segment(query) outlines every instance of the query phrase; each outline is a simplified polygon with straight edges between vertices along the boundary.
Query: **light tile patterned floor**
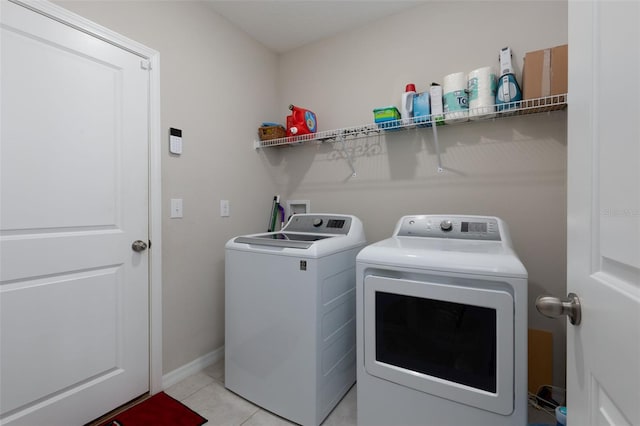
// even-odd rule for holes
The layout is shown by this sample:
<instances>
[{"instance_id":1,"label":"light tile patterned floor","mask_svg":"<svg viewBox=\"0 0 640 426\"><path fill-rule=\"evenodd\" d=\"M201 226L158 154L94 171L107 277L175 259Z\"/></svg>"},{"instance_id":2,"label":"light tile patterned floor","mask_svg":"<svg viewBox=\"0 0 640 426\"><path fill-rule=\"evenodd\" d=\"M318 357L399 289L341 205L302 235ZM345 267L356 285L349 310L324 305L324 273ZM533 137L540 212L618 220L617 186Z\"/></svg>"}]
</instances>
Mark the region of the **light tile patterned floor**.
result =
<instances>
[{"instance_id":1,"label":"light tile patterned floor","mask_svg":"<svg viewBox=\"0 0 640 426\"><path fill-rule=\"evenodd\" d=\"M227 390L224 386L224 359L200 372L189 377L165 390L167 394L178 400L208 419L207 426L290 426L294 424L263 409ZM325 420L322 426L357 426L356 383ZM530 424L555 424L554 419L548 414L529 407L528 419Z\"/></svg>"},{"instance_id":2,"label":"light tile patterned floor","mask_svg":"<svg viewBox=\"0 0 640 426\"><path fill-rule=\"evenodd\" d=\"M195 374L165 390L167 394L173 397L208 419L207 425L218 426L285 426L294 424L263 409L227 390L224 386L224 359L199 373ZM323 426L356 426L356 385L345 396L323 423Z\"/></svg>"}]
</instances>

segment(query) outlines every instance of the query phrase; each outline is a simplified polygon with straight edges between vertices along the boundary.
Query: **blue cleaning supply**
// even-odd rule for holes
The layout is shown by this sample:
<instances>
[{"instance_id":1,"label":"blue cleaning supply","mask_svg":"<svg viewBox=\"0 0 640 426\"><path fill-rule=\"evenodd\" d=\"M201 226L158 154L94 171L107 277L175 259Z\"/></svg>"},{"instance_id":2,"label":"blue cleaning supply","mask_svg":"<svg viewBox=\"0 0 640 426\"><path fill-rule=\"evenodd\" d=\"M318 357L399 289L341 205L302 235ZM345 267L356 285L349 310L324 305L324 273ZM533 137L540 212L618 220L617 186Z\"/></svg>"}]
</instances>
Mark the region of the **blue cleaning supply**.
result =
<instances>
[{"instance_id":1,"label":"blue cleaning supply","mask_svg":"<svg viewBox=\"0 0 640 426\"><path fill-rule=\"evenodd\" d=\"M425 91L427 92L418 93L414 96L413 101L414 122L420 127L425 127L431 125L430 121L431 117L430 106L430 95L429 91Z\"/></svg>"},{"instance_id":2,"label":"blue cleaning supply","mask_svg":"<svg viewBox=\"0 0 640 426\"><path fill-rule=\"evenodd\" d=\"M555 411L557 423L556 425L559 426L566 426L567 424L566 419L567 421L567 407L565 406L558 406Z\"/></svg>"},{"instance_id":3,"label":"blue cleaning supply","mask_svg":"<svg viewBox=\"0 0 640 426\"><path fill-rule=\"evenodd\" d=\"M519 101L522 100L522 92L517 82L511 62L511 51L509 47L501 49L499 58L501 70L496 93L496 99L495 101L498 111L501 111L519 107Z\"/></svg>"},{"instance_id":4,"label":"blue cleaning supply","mask_svg":"<svg viewBox=\"0 0 640 426\"><path fill-rule=\"evenodd\" d=\"M514 74L506 74L501 76L498 84L498 88L496 94L496 100L497 110L500 111L519 107L519 101L522 100L522 94Z\"/></svg>"}]
</instances>

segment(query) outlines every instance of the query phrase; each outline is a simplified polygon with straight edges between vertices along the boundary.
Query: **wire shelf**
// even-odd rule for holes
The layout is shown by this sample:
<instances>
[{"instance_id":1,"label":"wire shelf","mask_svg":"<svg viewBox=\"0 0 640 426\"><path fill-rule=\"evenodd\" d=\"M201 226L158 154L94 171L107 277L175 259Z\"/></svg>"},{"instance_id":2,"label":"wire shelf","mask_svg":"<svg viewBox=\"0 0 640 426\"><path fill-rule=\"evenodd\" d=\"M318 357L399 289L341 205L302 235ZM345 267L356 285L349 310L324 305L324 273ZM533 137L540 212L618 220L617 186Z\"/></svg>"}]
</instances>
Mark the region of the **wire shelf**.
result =
<instances>
[{"instance_id":1,"label":"wire shelf","mask_svg":"<svg viewBox=\"0 0 640 426\"><path fill-rule=\"evenodd\" d=\"M259 141L254 141L254 149L281 146L289 146L312 142L320 143L327 142L342 142L346 139L369 137L411 128L424 128L431 127L437 123L441 128L442 120L430 115L404 119L394 120L381 123L376 123L324 131L310 134ZM561 110L567 107L567 94L556 95L478 108L470 108L461 119L458 112L445 114L445 125L454 125L483 120L533 114Z\"/></svg>"}]
</instances>

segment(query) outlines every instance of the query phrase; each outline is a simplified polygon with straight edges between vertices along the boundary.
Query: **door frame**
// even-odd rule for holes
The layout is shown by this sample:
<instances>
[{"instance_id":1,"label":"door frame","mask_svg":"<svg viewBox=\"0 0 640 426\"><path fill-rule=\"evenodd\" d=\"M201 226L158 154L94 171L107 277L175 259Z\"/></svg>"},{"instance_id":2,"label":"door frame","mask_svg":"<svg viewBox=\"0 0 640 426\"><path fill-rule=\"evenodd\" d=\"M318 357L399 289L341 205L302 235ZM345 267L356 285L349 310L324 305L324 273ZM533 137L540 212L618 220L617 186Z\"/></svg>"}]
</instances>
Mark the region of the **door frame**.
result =
<instances>
[{"instance_id":1,"label":"door frame","mask_svg":"<svg viewBox=\"0 0 640 426\"><path fill-rule=\"evenodd\" d=\"M161 237L162 221L161 160L162 156L161 143L160 98L160 53L156 51L54 4L44 0L8 0L16 4L27 8L134 54L147 61L149 68L149 113L148 118L149 138L148 142L149 154L149 185L148 189L149 199L149 237L153 247L148 251L149 259L149 388L150 395L163 391L162 382L162 241Z\"/></svg>"}]
</instances>

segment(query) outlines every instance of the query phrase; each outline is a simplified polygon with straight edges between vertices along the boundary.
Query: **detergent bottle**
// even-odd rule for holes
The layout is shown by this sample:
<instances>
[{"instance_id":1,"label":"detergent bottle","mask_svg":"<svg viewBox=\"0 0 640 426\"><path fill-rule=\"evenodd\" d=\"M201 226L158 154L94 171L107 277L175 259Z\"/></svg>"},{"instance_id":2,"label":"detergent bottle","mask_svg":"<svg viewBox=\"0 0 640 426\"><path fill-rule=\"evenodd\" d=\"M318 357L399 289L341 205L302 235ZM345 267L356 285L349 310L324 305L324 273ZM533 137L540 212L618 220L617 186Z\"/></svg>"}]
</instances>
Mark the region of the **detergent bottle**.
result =
<instances>
[{"instance_id":1,"label":"detergent bottle","mask_svg":"<svg viewBox=\"0 0 640 426\"><path fill-rule=\"evenodd\" d=\"M317 121L315 113L309 110L291 105L288 108L293 112L288 116L286 118L286 132L287 136L294 136L315 133L317 130Z\"/></svg>"},{"instance_id":2,"label":"detergent bottle","mask_svg":"<svg viewBox=\"0 0 640 426\"><path fill-rule=\"evenodd\" d=\"M413 103L414 97L416 94L415 84L406 84L405 91L402 95L401 114L402 124L405 125L413 123Z\"/></svg>"},{"instance_id":3,"label":"detergent bottle","mask_svg":"<svg viewBox=\"0 0 640 426\"><path fill-rule=\"evenodd\" d=\"M511 63L511 51L509 47L501 49L499 58L500 62L501 70L496 93L496 98L495 102L497 106L497 111L518 107L519 105L518 101L522 100L522 93L515 77ZM505 104L512 104L510 105L503 105Z\"/></svg>"}]
</instances>

